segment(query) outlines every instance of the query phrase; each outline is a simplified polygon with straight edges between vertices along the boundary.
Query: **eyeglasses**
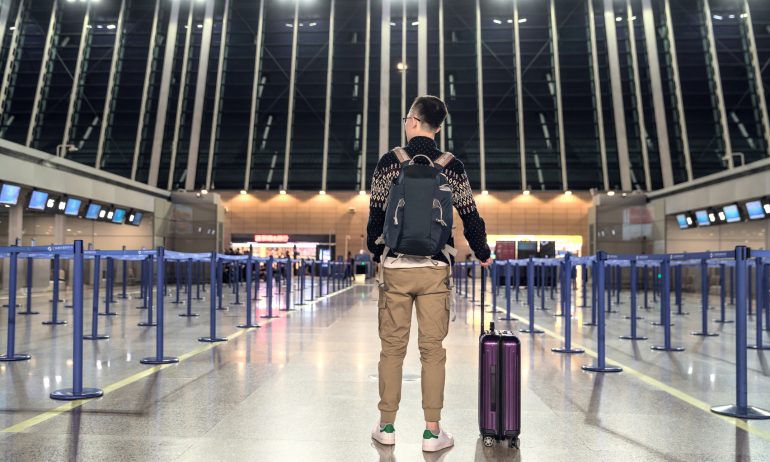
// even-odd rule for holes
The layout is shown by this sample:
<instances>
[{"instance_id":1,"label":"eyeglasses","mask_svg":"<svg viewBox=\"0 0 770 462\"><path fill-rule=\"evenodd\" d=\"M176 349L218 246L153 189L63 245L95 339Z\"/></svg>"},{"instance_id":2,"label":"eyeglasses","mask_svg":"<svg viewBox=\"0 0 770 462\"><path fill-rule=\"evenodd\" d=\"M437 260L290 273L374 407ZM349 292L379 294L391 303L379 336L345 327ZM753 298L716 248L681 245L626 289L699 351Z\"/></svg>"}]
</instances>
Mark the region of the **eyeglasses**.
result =
<instances>
[{"instance_id":1,"label":"eyeglasses","mask_svg":"<svg viewBox=\"0 0 770 462\"><path fill-rule=\"evenodd\" d=\"M421 119L418 118L413 116L407 116L402 118L403 123L405 124L408 119L413 119L421 123L422 122Z\"/></svg>"}]
</instances>

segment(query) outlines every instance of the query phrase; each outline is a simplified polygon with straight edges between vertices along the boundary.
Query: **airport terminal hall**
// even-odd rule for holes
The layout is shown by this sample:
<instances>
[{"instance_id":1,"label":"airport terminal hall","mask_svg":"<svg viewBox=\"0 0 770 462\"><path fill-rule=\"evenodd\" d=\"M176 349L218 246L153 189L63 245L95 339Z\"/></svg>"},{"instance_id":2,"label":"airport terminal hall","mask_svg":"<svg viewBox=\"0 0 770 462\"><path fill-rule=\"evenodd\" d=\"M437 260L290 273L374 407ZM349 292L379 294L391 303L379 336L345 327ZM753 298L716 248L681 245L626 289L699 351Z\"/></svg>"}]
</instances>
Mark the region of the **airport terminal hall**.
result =
<instances>
[{"instance_id":1,"label":"airport terminal hall","mask_svg":"<svg viewBox=\"0 0 770 462\"><path fill-rule=\"evenodd\" d=\"M770 88L770 0L0 0L0 462L158 461L421 462L515 461L538 462L770 462Z\"/></svg>"}]
</instances>

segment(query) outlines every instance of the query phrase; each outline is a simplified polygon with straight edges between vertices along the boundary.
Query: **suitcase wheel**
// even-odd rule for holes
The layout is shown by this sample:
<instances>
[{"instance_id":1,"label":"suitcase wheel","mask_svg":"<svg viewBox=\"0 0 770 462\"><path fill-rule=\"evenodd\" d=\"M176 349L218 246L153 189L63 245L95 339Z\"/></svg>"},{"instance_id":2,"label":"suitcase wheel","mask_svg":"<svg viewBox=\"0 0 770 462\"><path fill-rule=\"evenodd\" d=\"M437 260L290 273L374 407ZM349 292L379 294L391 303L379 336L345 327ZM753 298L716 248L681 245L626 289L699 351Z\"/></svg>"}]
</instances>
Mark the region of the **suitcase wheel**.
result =
<instances>
[{"instance_id":1,"label":"suitcase wheel","mask_svg":"<svg viewBox=\"0 0 770 462\"><path fill-rule=\"evenodd\" d=\"M483 438L483 443L485 447L491 447L494 445L495 441L495 440L493 437L487 436Z\"/></svg>"},{"instance_id":2,"label":"suitcase wheel","mask_svg":"<svg viewBox=\"0 0 770 462\"><path fill-rule=\"evenodd\" d=\"M514 437L516 438L512 438L509 442L509 448L514 449L512 448L519 449L520 443L520 441L518 437Z\"/></svg>"}]
</instances>

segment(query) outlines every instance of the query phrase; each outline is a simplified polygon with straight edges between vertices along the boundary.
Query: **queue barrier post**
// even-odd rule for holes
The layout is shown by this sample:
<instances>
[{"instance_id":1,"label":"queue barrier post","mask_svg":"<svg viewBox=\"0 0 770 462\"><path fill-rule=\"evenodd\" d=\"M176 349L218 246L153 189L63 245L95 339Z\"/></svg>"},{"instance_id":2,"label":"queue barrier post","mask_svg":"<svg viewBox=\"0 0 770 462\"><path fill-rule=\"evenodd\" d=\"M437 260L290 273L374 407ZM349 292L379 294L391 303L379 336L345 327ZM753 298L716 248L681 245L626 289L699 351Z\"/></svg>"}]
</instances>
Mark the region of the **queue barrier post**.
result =
<instances>
[{"instance_id":1,"label":"queue barrier post","mask_svg":"<svg viewBox=\"0 0 770 462\"><path fill-rule=\"evenodd\" d=\"M229 305L238 306L244 304L240 300L240 270L241 266L239 261L234 261L231 266L231 271L235 272L234 277L234 286L235 302Z\"/></svg>"},{"instance_id":2,"label":"queue barrier post","mask_svg":"<svg viewBox=\"0 0 770 462\"><path fill-rule=\"evenodd\" d=\"M288 258L284 267L285 279L285 295L284 293L285 301L285 307L279 311L291 312L296 310L292 306L292 284L293 262L291 258ZM335 278L335 283L337 280Z\"/></svg>"},{"instance_id":3,"label":"queue barrier post","mask_svg":"<svg viewBox=\"0 0 770 462\"><path fill-rule=\"evenodd\" d=\"M117 316L117 313L110 311L110 304L114 302L111 287L111 276L113 264L113 259L107 256L106 261L107 268L106 269L105 294L105 309L104 313L98 313L98 315L105 316Z\"/></svg>"},{"instance_id":4,"label":"queue barrier post","mask_svg":"<svg viewBox=\"0 0 770 462\"><path fill-rule=\"evenodd\" d=\"M621 336L618 338L625 340L630 340L634 341L639 340L643 341L649 339L646 337L637 335L637 320L642 318L637 316L637 286L638 280L637 261L633 258L630 262L630 286L631 290L630 295L630 316L626 317L630 319L631 329L630 335L625 336Z\"/></svg>"},{"instance_id":5,"label":"queue barrier post","mask_svg":"<svg viewBox=\"0 0 770 462\"><path fill-rule=\"evenodd\" d=\"M701 331L692 332L691 334L695 336L710 337L717 337L719 334L708 331L708 320L709 298L708 267L708 260L704 258L700 261L701 283Z\"/></svg>"},{"instance_id":6,"label":"queue barrier post","mask_svg":"<svg viewBox=\"0 0 770 462\"><path fill-rule=\"evenodd\" d=\"M273 257L269 257L266 263L266 286L267 308L267 314L260 317L265 319L276 318L280 316L273 315L272 303L273 299L273 291L272 287L273 283Z\"/></svg>"},{"instance_id":7,"label":"queue barrier post","mask_svg":"<svg viewBox=\"0 0 770 462\"><path fill-rule=\"evenodd\" d=\"M552 348L552 352L566 354L580 354L584 353L584 349L578 348L572 348L571 341L572 303L571 304L572 281L572 266L570 252L566 253L562 262L561 277L561 295L562 303L561 307L564 325L564 346L560 348Z\"/></svg>"},{"instance_id":8,"label":"queue barrier post","mask_svg":"<svg viewBox=\"0 0 770 462\"><path fill-rule=\"evenodd\" d=\"M748 405L747 347L747 260L750 255L750 249L744 246L737 246L735 254L736 330L736 345L735 349L736 355L736 400L735 404L711 407L711 411L717 414L744 419L770 419L770 412L763 409Z\"/></svg>"},{"instance_id":9,"label":"queue barrier post","mask_svg":"<svg viewBox=\"0 0 770 462\"><path fill-rule=\"evenodd\" d=\"M529 257L527 264L527 281L528 289L527 293L529 309L529 323L527 328L518 330L522 333L537 334L543 334L545 332L536 328L534 323L535 309L535 267L534 262L532 257Z\"/></svg>"},{"instance_id":10,"label":"queue barrier post","mask_svg":"<svg viewBox=\"0 0 770 462\"><path fill-rule=\"evenodd\" d=\"M26 307L25 311L18 312L19 315L36 315L40 313L32 310L32 300L33 278L33 270L34 270L32 257L27 257L26 262Z\"/></svg>"},{"instance_id":11,"label":"queue barrier post","mask_svg":"<svg viewBox=\"0 0 770 462\"><path fill-rule=\"evenodd\" d=\"M145 327L150 327L157 326L157 323L153 319L153 284L152 280L153 272L153 256L149 255L145 262L145 267L147 271L145 292L147 312L147 320L139 323L138 326ZM157 289L161 291L161 288Z\"/></svg>"},{"instance_id":12,"label":"queue barrier post","mask_svg":"<svg viewBox=\"0 0 770 462\"><path fill-rule=\"evenodd\" d=\"M756 303L756 332L756 344L747 346L749 349L758 350L766 350L770 349L770 345L763 345L763 315L765 298L763 288L764 284L763 281L765 277L764 272L765 269L763 260L760 256L755 258L756 266L755 274L756 278Z\"/></svg>"},{"instance_id":13,"label":"queue barrier post","mask_svg":"<svg viewBox=\"0 0 770 462\"><path fill-rule=\"evenodd\" d=\"M0 356L0 362L7 362L28 360L32 357L28 354L15 353L16 311L18 258L18 252L10 251L9 278L9 292L8 315L8 321L7 342L6 353Z\"/></svg>"},{"instance_id":14,"label":"queue barrier post","mask_svg":"<svg viewBox=\"0 0 770 462\"><path fill-rule=\"evenodd\" d=\"M123 260L122 263L121 286L121 294L117 297L123 299L127 299L127 282L128 264L127 260ZM126 246L122 246L122 250L126 251Z\"/></svg>"},{"instance_id":15,"label":"queue barrier post","mask_svg":"<svg viewBox=\"0 0 770 462\"><path fill-rule=\"evenodd\" d=\"M44 325L62 325L67 323L67 321L58 319L58 311L59 295L60 283L59 279L60 267L60 255L56 253L53 257L53 273L54 277L53 284L53 291L51 316L51 320L41 322Z\"/></svg>"},{"instance_id":16,"label":"queue barrier post","mask_svg":"<svg viewBox=\"0 0 770 462\"><path fill-rule=\"evenodd\" d=\"M304 298L305 288L306 262L304 258L300 260L300 262L298 286L299 290L299 303L295 304L298 306L302 306L306 305Z\"/></svg>"},{"instance_id":17,"label":"queue barrier post","mask_svg":"<svg viewBox=\"0 0 770 462\"><path fill-rule=\"evenodd\" d=\"M217 274L216 283L215 287L216 289L217 306L216 310L225 310L223 303L224 281L224 265L223 261L217 261L215 268L215 274ZM212 298L214 293L214 289L212 289Z\"/></svg>"},{"instance_id":18,"label":"queue barrier post","mask_svg":"<svg viewBox=\"0 0 770 462\"><path fill-rule=\"evenodd\" d=\"M651 346L651 349L655 351L678 352L684 351L684 347L673 347L671 343L671 324L670 320L671 312L671 263L670 259L667 255L661 262L662 283L661 302L661 321L664 328L664 345L659 345Z\"/></svg>"},{"instance_id":19,"label":"queue barrier post","mask_svg":"<svg viewBox=\"0 0 770 462\"><path fill-rule=\"evenodd\" d=\"M164 356L164 331L165 311L164 303L165 269L165 251L163 247L158 247L156 251L156 291L157 301L156 308L157 312L156 317L157 321L156 336L156 356L146 357L140 360L141 364L151 365L164 364L170 364L179 362L178 357Z\"/></svg>"},{"instance_id":20,"label":"queue barrier post","mask_svg":"<svg viewBox=\"0 0 770 462\"><path fill-rule=\"evenodd\" d=\"M612 366L607 366L606 361L605 332L605 318L604 305L605 279L605 263L608 255L605 252L601 251L596 254L597 268L597 273L595 277L597 285L597 295L598 335L597 342L598 346L597 363L594 365L583 365L582 369L589 372L606 373L614 373L621 372L623 368Z\"/></svg>"},{"instance_id":21,"label":"queue barrier post","mask_svg":"<svg viewBox=\"0 0 770 462\"><path fill-rule=\"evenodd\" d=\"M727 290L726 285L727 285L726 276L726 266L723 262L720 265L720 318L713 321L717 323L725 324L730 323L734 321L726 319L726 294Z\"/></svg>"},{"instance_id":22,"label":"queue barrier post","mask_svg":"<svg viewBox=\"0 0 770 462\"><path fill-rule=\"evenodd\" d=\"M598 264L596 260L591 260L591 285L592 293L591 314L591 318L590 322L584 322L583 325L586 326L597 326L597 313L598 287L597 282Z\"/></svg>"},{"instance_id":23,"label":"queue barrier post","mask_svg":"<svg viewBox=\"0 0 770 462\"><path fill-rule=\"evenodd\" d=\"M210 315L209 319L210 329L209 336L199 337L198 341L209 343L226 341L229 339L222 337L218 337L216 334L216 320L217 304L215 298L211 297L210 308ZM210 259L211 260L210 264L212 276L211 277L211 281L212 287L216 282L217 265L221 268L222 263L218 258L216 252L211 252Z\"/></svg>"},{"instance_id":24,"label":"queue barrier post","mask_svg":"<svg viewBox=\"0 0 770 462\"><path fill-rule=\"evenodd\" d=\"M83 322L83 270L84 264L83 241L77 239L74 243L73 266L73 369L73 384L71 388L56 390L49 395L51 399L68 401L93 398L103 396L103 390L96 388L84 388L82 375L83 365L83 340L82 336Z\"/></svg>"},{"instance_id":25,"label":"queue barrier post","mask_svg":"<svg viewBox=\"0 0 770 462\"><path fill-rule=\"evenodd\" d=\"M193 259L189 258L187 261L187 276L186 280L187 292L186 294L187 298L186 306L187 305L185 312L178 315L180 317L196 317L200 315L192 312L192 299L193 301L192 292L193 268ZM181 260L177 262L177 268L181 264Z\"/></svg>"},{"instance_id":26,"label":"queue barrier post","mask_svg":"<svg viewBox=\"0 0 770 462\"><path fill-rule=\"evenodd\" d=\"M99 298L101 274L100 256L97 252L94 256L93 265L93 286L92 309L92 317L91 334L85 335L84 334L83 339L88 340L105 340L110 338L109 335L98 333L99 305Z\"/></svg>"},{"instance_id":27,"label":"queue barrier post","mask_svg":"<svg viewBox=\"0 0 770 462\"><path fill-rule=\"evenodd\" d=\"M245 292L246 296L246 307L245 305L246 318L245 323L237 325L238 328L260 328L258 324L253 323L252 310L253 308L251 291L253 268L253 249L251 245L249 247L249 251L246 262L246 285L245 283L246 288Z\"/></svg>"}]
</instances>

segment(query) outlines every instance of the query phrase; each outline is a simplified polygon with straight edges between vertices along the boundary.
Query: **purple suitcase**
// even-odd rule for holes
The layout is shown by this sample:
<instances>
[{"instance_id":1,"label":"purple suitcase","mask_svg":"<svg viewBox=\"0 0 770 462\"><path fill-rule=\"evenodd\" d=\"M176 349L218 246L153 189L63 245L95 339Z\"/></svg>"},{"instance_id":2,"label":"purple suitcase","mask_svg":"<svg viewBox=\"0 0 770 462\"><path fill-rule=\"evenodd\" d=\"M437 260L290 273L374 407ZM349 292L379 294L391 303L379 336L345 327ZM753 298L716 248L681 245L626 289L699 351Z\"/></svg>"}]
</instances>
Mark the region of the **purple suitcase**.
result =
<instances>
[{"instance_id":1,"label":"purple suitcase","mask_svg":"<svg viewBox=\"0 0 770 462\"><path fill-rule=\"evenodd\" d=\"M496 441L508 441L509 447L518 449L521 426L521 395L520 342L512 332L495 330L494 322L490 322L490 330L484 332L484 292L482 288L481 299L481 317L482 333L480 337L479 370L479 423L480 431L485 446L489 447L494 445ZM481 287L485 288L485 269L482 267L482 280Z\"/></svg>"}]
</instances>

